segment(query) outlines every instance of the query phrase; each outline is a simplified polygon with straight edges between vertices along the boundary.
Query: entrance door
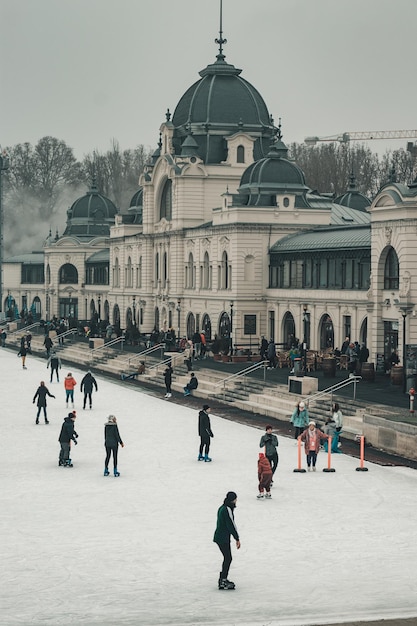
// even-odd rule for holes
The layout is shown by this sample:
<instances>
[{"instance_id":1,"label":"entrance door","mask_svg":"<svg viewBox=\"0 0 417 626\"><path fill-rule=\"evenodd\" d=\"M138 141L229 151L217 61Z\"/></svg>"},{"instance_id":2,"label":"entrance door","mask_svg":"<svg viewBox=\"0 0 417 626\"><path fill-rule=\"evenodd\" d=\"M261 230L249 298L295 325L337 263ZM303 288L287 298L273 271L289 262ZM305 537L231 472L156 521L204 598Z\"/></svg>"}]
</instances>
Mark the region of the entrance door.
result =
<instances>
[{"instance_id":1,"label":"entrance door","mask_svg":"<svg viewBox=\"0 0 417 626\"><path fill-rule=\"evenodd\" d=\"M398 349L398 321L384 321L384 355L385 359L389 358L393 351Z\"/></svg>"}]
</instances>

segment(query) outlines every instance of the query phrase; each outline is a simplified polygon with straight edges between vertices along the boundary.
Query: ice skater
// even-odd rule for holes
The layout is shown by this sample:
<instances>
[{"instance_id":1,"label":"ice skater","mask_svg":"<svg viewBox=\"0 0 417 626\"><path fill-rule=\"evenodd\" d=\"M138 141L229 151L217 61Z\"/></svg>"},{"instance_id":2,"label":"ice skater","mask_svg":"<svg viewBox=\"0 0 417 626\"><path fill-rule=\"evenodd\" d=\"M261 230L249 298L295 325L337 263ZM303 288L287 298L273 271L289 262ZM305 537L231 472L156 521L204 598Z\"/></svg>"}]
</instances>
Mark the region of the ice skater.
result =
<instances>
[{"instance_id":1,"label":"ice skater","mask_svg":"<svg viewBox=\"0 0 417 626\"><path fill-rule=\"evenodd\" d=\"M78 433L74 430L74 422L76 418L75 412L71 412L64 420L58 440L61 446L59 458L59 466L70 467L74 467L70 458L70 449L72 441L76 446L77 444Z\"/></svg>"},{"instance_id":2,"label":"ice skater","mask_svg":"<svg viewBox=\"0 0 417 626\"><path fill-rule=\"evenodd\" d=\"M57 355L55 351L52 351L48 359L47 364L47 368L51 367L51 372L50 381L52 384L53 380L53 375L55 371L57 382L59 382L59 372L58 370L62 368L61 358Z\"/></svg>"},{"instance_id":3,"label":"ice skater","mask_svg":"<svg viewBox=\"0 0 417 626\"><path fill-rule=\"evenodd\" d=\"M198 461L212 462L212 459L208 456L209 452L211 439L214 435L211 429L211 425L210 421L209 414L211 410L209 404L204 404L202 409L199 413L199 423L198 430L200 438L200 445L199 450ZM203 454L203 448L204 450L204 457Z\"/></svg>"},{"instance_id":4,"label":"ice skater","mask_svg":"<svg viewBox=\"0 0 417 626\"><path fill-rule=\"evenodd\" d=\"M117 420L114 415L110 415L105 425L104 433L105 437L105 444L106 452L105 463L104 476L108 476L110 474L108 467L111 455L113 455L114 476L116 477L121 476L117 466L118 460L118 446L124 447L124 444L120 436L117 424Z\"/></svg>"},{"instance_id":5,"label":"ice skater","mask_svg":"<svg viewBox=\"0 0 417 626\"><path fill-rule=\"evenodd\" d=\"M26 358L28 351L24 342L21 342L20 350L19 351L17 355L19 357L21 357L22 363L22 367L23 369L27 369L26 364Z\"/></svg>"},{"instance_id":6,"label":"ice skater","mask_svg":"<svg viewBox=\"0 0 417 626\"><path fill-rule=\"evenodd\" d=\"M261 448L265 447L265 455L270 464L272 470L271 487L273 483L273 477L276 470L278 466L279 459L278 455L277 448L279 444L277 436L272 434L272 426L268 424L265 429L266 431L264 435L261 438L259 446Z\"/></svg>"},{"instance_id":7,"label":"ice skater","mask_svg":"<svg viewBox=\"0 0 417 626\"><path fill-rule=\"evenodd\" d=\"M94 386L97 392L98 388L97 382L89 369L81 381L80 391L84 392L83 405L83 409L87 408L86 407L87 399L89 400L89 408L92 409L92 396Z\"/></svg>"},{"instance_id":8,"label":"ice skater","mask_svg":"<svg viewBox=\"0 0 417 626\"><path fill-rule=\"evenodd\" d=\"M46 396L50 397L55 398L55 395L51 394L46 386L44 381L41 381L39 386L35 394L33 399L33 403L35 403L37 397L37 405L38 409L36 417L36 424L39 424L39 418L42 408L44 414L45 424L50 424L47 418L47 414L46 409L47 405Z\"/></svg>"},{"instance_id":9,"label":"ice skater","mask_svg":"<svg viewBox=\"0 0 417 626\"><path fill-rule=\"evenodd\" d=\"M241 545L237 528L234 519L234 510L236 506L237 496L235 492L231 491L227 493L223 503L218 510L217 515L217 524L213 540L218 546L223 556L223 563L218 582L218 586L219 590L231 590L235 589L235 583L227 579L232 559L230 540L231 534L236 542L236 548L240 549Z\"/></svg>"},{"instance_id":10,"label":"ice skater","mask_svg":"<svg viewBox=\"0 0 417 626\"><path fill-rule=\"evenodd\" d=\"M168 363L168 364L164 372L164 381L166 389L165 399L166 398L171 398L172 396L172 381L173 369L171 363Z\"/></svg>"},{"instance_id":11,"label":"ice skater","mask_svg":"<svg viewBox=\"0 0 417 626\"><path fill-rule=\"evenodd\" d=\"M68 409L68 404L70 400L72 404L72 407L74 407L74 389L77 384L77 383L73 377L71 372L69 372L65 378L64 382L64 386L66 393L66 406Z\"/></svg>"},{"instance_id":12,"label":"ice skater","mask_svg":"<svg viewBox=\"0 0 417 626\"><path fill-rule=\"evenodd\" d=\"M257 498L260 499L267 498L267 499L271 498L270 488L272 480L272 471L271 466L269 462L264 453L259 453L258 466L258 481L259 481ZM264 495L264 490L266 492Z\"/></svg>"},{"instance_id":13,"label":"ice skater","mask_svg":"<svg viewBox=\"0 0 417 626\"><path fill-rule=\"evenodd\" d=\"M311 420L308 427L300 436L301 441L305 442L305 449L308 471L316 472L316 465L317 457L320 447L320 443L322 439L328 440L328 436L322 431L317 428L315 421Z\"/></svg>"},{"instance_id":14,"label":"ice skater","mask_svg":"<svg viewBox=\"0 0 417 626\"><path fill-rule=\"evenodd\" d=\"M296 440L309 424L309 416L308 411L305 407L305 403L301 400L296 406L293 412L290 420L293 424L295 429L294 433L294 437Z\"/></svg>"}]
</instances>

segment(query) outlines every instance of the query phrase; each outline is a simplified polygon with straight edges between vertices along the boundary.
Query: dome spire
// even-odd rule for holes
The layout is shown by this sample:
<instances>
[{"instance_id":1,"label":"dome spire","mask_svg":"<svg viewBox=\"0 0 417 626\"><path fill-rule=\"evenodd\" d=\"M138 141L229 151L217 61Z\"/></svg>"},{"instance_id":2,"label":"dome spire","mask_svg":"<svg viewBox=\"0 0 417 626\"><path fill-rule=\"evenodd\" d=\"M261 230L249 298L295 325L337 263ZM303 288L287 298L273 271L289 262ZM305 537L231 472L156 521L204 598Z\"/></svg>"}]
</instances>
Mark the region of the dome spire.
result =
<instances>
[{"instance_id":1,"label":"dome spire","mask_svg":"<svg viewBox=\"0 0 417 626\"><path fill-rule=\"evenodd\" d=\"M215 38L215 43L219 45L219 53L216 58L220 61L222 61L225 59L225 55L223 53L223 44L227 44L227 39L223 38L222 23L222 0L220 0L220 21L219 38Z\"/></svg>"}]
</instances>

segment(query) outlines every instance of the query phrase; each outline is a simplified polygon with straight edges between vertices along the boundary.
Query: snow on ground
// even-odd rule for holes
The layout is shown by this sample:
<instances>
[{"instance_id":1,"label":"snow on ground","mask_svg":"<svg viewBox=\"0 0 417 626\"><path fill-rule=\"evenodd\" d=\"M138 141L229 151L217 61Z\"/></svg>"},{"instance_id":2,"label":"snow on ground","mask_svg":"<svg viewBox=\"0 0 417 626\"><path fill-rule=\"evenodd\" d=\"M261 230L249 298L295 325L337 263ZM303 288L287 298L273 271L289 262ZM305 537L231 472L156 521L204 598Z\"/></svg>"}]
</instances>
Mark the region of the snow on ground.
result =
<instances>
[{"instance_id":1,"label":"snow on ground","mask_svg":"<svg viewBox=\"0 0 417 626\"><path fill-rule=\"evenodd\" d=\"M74 469L58 467L58 434L66 413L63 380L68 369L61 369L61 382L50 384L46 361L29 356L25 372L15 354L2 350L0 356L2 415L0 540L1 544L0 595L0 625L126 626L175 624L291 626L383 618L417 616L417 596L415 592L417 508L415 502L417 471L368 464L369 472L357 472L358 460L339 454L332 457L336 473L323 473L327 455L320 453L317 473L296 474L297 450L293 440L280 437L280 461L271 501L258 501L256 467L262 431L213 416L212 463L198 463L197 411L187 407L187 399L180 405L98 377L99 392L93 395L93 411L83 411L79 386L84 372L75 368L78 445L72 452ZM236 591L218 591L217 582L222 556L212 540L217 509L229 489L238 492L238 504L235 516L242 543L241 551L234 550L229 579L236 581ZM120 478L103 477L103 429L108 413L116 414L125 447L119 451ZM48 401L49 426L35 424L36 407L31 401L41 379L57 397Z\"/></svg>"}]
</instances>

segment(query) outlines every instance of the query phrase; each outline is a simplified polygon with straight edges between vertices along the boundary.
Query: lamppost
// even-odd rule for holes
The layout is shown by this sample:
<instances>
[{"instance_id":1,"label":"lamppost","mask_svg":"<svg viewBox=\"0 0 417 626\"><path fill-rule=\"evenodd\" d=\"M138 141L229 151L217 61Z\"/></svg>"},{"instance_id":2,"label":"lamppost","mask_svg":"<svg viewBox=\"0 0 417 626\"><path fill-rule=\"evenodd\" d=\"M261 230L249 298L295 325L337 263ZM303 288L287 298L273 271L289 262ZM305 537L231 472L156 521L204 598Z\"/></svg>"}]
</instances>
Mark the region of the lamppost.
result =
<instances>
[{"instance_id":1,"label":"lamppost","mask_svg":"<svg viewBox=\"0 0 417 626\"><path fill-rule=\"evenodd\" d=\"M407 376L406 367L407 363L406 358L406 319L409 312L413 310L414 306L413 304L406 302L401 304L398 300L394 300L394 302L397 306L403 318L402 333L402 350L403 372L403 384L402 389L403 393L407 393Z\"/></svg>"},{"instance_id":2,"label":"lamppost","mask_svg":"<svg viewBox=\"0 0 417 626\"><path fill-rule=\"evenodd\" d=\"M232 300L230 303L230 354L233 355L233 308L234 304Z\"/></svg>"},{"instance_id":3,"label":"lamppost","mask_svg":"<svg viewBox=\"0 0 417 626\"><path fill-rule=\"evenodd\" d=\"M304 373L308 372L307 371L307 353L308 331L309 315L308 308L308 304L303 304L303 358L304 366L303 364Z\"/></svg>"},{"instance_id":4,"label":"lamppost","mask_svg":"<svg viewBox=\"0 0 417 626\"><path fill-rule=\"evenodd\" d=\"M101 319L101 294L99 294L98 297L98 323L100 323Z\"/></svg>"},{"instance_id":5,"label":"lamppost","mask_svg":"<svg viewBox=\"0 0 417 626\"><path fill-rule=\"evenodd\" d=\"M181 299L178 299L177 302L176 308L177 314L178 318L177 316L178 335L177 336L179 342L180 340L180 334L181 308Z\"/></svg>"},{"instance_id":6,"label":"lamppost","mask_svg":"<svg viewBox=\"0 0 417 626\"><path fill-rule=\"evenodd\" d=\"M136 327L136 297L137 296L133 295L132 305L133 311L133 326Z\"/></svg>"},{"instance_id":7,"label":"lamppost","mask_svg":"<svg viewBox=\"0 0 417 626\"><path fill-rule=\"evenodd\" d=\"M2 180L3 172L9 168L10 162L8 154L4 150L0 155L0 311L3 311L3 285L2 281L3 273L3 240L3 220L2 197Z\"/></svg>"}]
</instances>

